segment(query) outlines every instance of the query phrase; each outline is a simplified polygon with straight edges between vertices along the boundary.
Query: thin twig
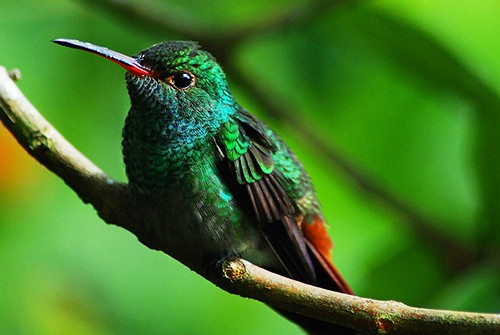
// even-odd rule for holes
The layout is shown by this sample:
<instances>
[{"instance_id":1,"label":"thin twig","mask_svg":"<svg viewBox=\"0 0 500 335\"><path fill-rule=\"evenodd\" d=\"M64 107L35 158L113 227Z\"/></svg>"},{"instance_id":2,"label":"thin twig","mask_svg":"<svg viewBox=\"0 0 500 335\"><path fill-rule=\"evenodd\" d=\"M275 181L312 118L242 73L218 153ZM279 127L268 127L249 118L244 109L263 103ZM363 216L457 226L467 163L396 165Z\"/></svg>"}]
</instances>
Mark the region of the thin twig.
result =
<instances>
[{"instance_id":1,"label":"thin twig","mask_svg":"<svg viewBox=\"0 0 500 335\"><path fill-rule=\"evenodd\" d=\"M8 72L10 78L14 81L19 81L21 78L21 73L19 69L13 69Z\"/></svg>"}]
</instances>

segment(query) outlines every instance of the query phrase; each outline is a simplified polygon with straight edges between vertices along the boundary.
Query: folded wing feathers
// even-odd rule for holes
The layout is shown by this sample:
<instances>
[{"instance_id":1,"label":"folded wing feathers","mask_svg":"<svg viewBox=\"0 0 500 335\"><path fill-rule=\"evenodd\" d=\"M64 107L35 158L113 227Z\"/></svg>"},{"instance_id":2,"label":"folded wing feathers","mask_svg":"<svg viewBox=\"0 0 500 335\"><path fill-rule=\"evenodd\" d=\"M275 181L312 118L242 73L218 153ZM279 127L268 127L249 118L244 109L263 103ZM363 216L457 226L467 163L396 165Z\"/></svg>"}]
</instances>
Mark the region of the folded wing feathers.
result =
<instances>
[{"instance_id":1,"label":"folded wing feathers","mask_svg":"<svg viewBox=\"0 0 500 335\"><path fill-rule=\"evenodd\" d=\"M267 136L261 124L248 114L244 113L238 116L240 121L226 126L220 138L224 153L229 161L228 166L236 178L236 184L241 185L237 189L242 187L247 196L246 200L263 234L288 272L293 278L312 283L316 281L314 266L308 252L304 237L296 220L298 208L285 189L283 185L285 178L279 170L275 169L274 154L277 149Z\"/></svg>"}]
</instances>

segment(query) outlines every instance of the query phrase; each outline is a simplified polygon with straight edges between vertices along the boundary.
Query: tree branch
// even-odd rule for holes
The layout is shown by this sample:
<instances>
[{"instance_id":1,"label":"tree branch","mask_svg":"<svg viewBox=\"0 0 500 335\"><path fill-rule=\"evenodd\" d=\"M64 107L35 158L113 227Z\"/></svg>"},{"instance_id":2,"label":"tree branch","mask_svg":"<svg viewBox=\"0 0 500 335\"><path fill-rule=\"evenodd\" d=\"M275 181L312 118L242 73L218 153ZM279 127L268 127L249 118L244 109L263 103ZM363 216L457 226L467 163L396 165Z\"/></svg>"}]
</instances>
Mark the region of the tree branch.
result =
<instances>
[{"instance_id":1,"label":"tree branch","mask_svg":"<svg viewBox=\"0 0 500 335\"><path fill-rule=\"evenodd\" d=\"M266 271L244 260L243 259L224 261L214 274L208 274L207 279L229 292L258 300L290 311L346 326L368 334L406 334L410 332L414 334L493 334L500 331L500 315L436 311L409 307L397 302L383 302L332 292L288 279ZM160 249L155 240L134 223L130 211L127 185L114 181L78 151L46 120L42 116L20 91L5 68L0 67L0 120L29 154L59 177L80 196L83 202L92 204L104 221L125 228L138 237L149 248Z\"/></svg>"},{"instance_id":2,"label":"tree branch","mask_svg":"<svg viewBox=\"0 0 500 335\"><path fill-rule=\"evenodd\" d=\"M498 334L500 330L500 315L425 309L410 307L397 301L380 301L343 294L308 285L270 272L241 259L230 259L221 264L218 276L212 281L228 292L251 298L298 313L354 329L365 334L420 334L433 335L452 334L456 335L467 334Z\"/></svg>"},{"instance_id":3,"label":"tree branch","mask_svg":"<svg viewBox=\"0 0 500 335\"><path fill-rule=\"evenodd\" d=\"M108 223L119 223L131 228L131 224L127 219L130 215L128 207L123 204L128 201L127 186L112 179L71 145L49 122L42 117L36 109L26 98L11 78L11 73L17 73L17 79L20 71L8 73L5 68L0 67L0 107L2 111L0 119L8 130L12 133L22 147L39 162L66 182L68 186L74 190L85 203L91 203L96 209L99 215Z\"/></svg>"}]
</instances>

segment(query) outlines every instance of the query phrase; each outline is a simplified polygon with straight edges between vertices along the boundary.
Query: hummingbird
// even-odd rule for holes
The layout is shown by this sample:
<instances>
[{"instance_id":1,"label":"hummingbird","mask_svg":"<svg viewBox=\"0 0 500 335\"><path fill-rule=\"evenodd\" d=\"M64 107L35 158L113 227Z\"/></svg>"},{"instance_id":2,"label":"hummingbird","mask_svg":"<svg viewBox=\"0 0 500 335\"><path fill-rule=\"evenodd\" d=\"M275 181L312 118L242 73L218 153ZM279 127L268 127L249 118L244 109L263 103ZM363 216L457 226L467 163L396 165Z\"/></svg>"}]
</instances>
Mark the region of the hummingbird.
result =
<instances>
[{"instance_id":1,"label":"hummingbird","mask_svg":"<svg viewBox=\"0 0 500 335\"><path fill-rule=\"evenodd\" d=\"M192 41L167 41L156 44L130 57L104 47L71 39L55 39L57 44L90 52L108 59L126 69L126 84L131 104L122 133L122 148L134 217L155 241L160 249L201 275L205 277L216 262L231 257L240 257L271 271L308 284L348 294L354 293L334 265L331 258L332 242L327 233L316 192L309 176L298 159L280 137L264 123L251 114L236 101L229 88L224 71L211 54ZM279 313L295 322L310 334L353 334L350 329L278 309Z\"/></svg>"}]
</instances>

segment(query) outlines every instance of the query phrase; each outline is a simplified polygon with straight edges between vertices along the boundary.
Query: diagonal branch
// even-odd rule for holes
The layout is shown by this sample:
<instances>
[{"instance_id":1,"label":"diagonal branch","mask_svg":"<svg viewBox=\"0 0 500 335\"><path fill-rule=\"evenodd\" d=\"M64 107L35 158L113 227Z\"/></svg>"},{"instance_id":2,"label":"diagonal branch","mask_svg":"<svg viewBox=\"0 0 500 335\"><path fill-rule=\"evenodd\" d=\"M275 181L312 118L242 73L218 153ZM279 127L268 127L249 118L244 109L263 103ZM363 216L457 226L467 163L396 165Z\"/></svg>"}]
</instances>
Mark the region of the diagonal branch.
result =
<instances>
[{"instance_id":1,"label":"diagonal branch","mask_svg":"<svg viewBox=\"0 0 500 335\"><path fill-rule=\"evenodd\" d=\"M215 283L228 292L256 299L265 303L289 310L297 311L301 314L337 324L354 329L365 334L418 334L433 335L452 334L457 335L464 334L498 334L500 330L500 314L488 314L425 309L411 307L396 301L380 301L353 296L322 289L289 279L267 271L241 259L231 259L222 263ZM269 293L269 287L272 287L272 294Z\"/></svg>"},{"instance_id":2,"label":"diagonal branch","mask_svg":"<svg viewBox=\"0 0 500 335\"><path fill-rule=\"evenodd\" d=\"M172 33L183 36L199 36L199 31L205 31L198 26L193 24L190 20L186 20L176 12L170 9L167 10L159 6L153 4L130 0L123 0L119 1L113 0L79 0L86 4L101 8L107 12L112 14L129 22L137 23L154 30Z\"/></svg>"},{"instance_id":3,"label":"diagonal branch","mask_svg":"<svg viewBox=\"0 0 500 335\"><path fill-rule=\"evenodd\" d=\"M207 275L207 279L229 292L258 300L286 310L353 328L367 334L383 333L388 334L433 334L452 333L457 335L466 334L492 334L500 332L500 315L452 312L427 310L409 307L400 303L377 301L333 292L300 283L268 272L243 260L230 260L221 263L214 273ZM127 185L115 182L78 151L48 122L41 115L22 93L11 78L5 68L0 67L0 120L29 154L59 177L87 203L92 204L104 221L120 226L128 230L147 246L154 249L163 249L153 237L136 225L130 212Z\"/></svg>"},{"instance_id":4,"label":"diagonal branch","mask_svg":"<svg viewBox=\"0 0 500 335\"><path fill-rule=\"evenodd\" d=\"M166 31L198 41L205 41L210 44L225 45L234 45L250 37L278 30L283 27L287 27L313 19L318 15L328 12L329 9L343 5L353 5L361 1L358 0L318 0L293 6L285 5L280 11L270 13L262 12L259 18L239 27L231 27L231 30L227 30L220 26L208 30L202 24L182 15L171 6L154 3L147 3L131 0L79 0L83 3L98 7L114 15L144 26L150 29L162 32ZM232 53L231 48L223 52Z\"/></svg>"},{"instance_id":5,"label":"diagonal branch","mask_svg":"<svg viewBox=\"0 0 500 335\"><path fill-rule=\"evenodd\" d=\"M108 223L127 223L128 228L130 223L127 219L130 215L128 207L122 205L128 201L127 186L112 179L71 145L47 120L43 118L22 93L11 78L5 68L0 67L0 119L27 152L48 169L64 180L66 184L76 192L84 203L92 203L101 217Z\"/></svg>"}]
</instances>

